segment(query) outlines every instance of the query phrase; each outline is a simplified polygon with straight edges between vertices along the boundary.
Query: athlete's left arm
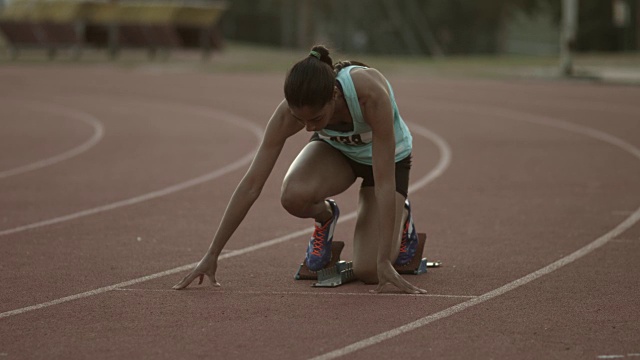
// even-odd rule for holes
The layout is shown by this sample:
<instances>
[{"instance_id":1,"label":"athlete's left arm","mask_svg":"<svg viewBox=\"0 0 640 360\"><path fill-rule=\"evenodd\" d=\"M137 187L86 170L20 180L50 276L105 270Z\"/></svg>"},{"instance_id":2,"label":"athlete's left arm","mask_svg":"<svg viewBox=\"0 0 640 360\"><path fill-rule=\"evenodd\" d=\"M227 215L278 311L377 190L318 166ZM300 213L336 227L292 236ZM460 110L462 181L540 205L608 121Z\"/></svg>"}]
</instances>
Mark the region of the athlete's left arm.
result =
<instances>
[{"instance_id":1,"label":"athlete's left arm","mask_svg":"<svg viewBox=\"0 0 640 360\"><path fill-rule=\"evenodd\" d=\"M352 73L352 78L356 87L361 104L364 119L372 129L372 142L373 172L375 184L375 194L379 217L379 233L381 237L378 252L378 263L390 261L391 247L393 236L393 230L395 222L395 139L393 123L393 111L386 82L380 73L374 69L366 69Z\"/></svg>"},{"instance_id":2,"label":"athlete's left arm","mask_svg":"<svg viewBox=\"0 0 640 360\"><path fill-rule=\"evenodd\" d=\"M376 291L380 291L386 283L391 283L407 293L419 293L424 291L412 285L402 278L393 267L391 258L394 229L396 212L395 155L396 144L395 139L393 110L390 98L390 91L385 78L377 70L369 68L352 73L352 78L356 87L363 112L363 117L372 130L372 144L373 170L376 202L379 218L379 242L377 263L379 284Z\"/></svg>"}]
</instances>

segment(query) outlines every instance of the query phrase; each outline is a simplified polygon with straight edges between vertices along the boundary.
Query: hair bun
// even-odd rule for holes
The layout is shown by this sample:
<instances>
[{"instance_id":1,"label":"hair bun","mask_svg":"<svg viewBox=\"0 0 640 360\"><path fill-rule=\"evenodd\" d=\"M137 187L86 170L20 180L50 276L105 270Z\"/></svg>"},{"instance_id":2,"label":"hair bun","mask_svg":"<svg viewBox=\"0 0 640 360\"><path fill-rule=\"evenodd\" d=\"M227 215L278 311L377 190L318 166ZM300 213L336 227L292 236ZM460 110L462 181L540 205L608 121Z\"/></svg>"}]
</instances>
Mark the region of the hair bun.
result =
<instances>
[{"instance_id":1,"label":"hair bun","mask_svg":"<svg viewBox=\"0 0 640 360\"><path fill-rule=\"evenodd\" d=\"M310 56L313 56L317 58L323 62L327 64L333 68L333 62L330 56L329 55L329 50L323 45L317 45L313 46L310 52Z\"/></svg>"}]
</instances>

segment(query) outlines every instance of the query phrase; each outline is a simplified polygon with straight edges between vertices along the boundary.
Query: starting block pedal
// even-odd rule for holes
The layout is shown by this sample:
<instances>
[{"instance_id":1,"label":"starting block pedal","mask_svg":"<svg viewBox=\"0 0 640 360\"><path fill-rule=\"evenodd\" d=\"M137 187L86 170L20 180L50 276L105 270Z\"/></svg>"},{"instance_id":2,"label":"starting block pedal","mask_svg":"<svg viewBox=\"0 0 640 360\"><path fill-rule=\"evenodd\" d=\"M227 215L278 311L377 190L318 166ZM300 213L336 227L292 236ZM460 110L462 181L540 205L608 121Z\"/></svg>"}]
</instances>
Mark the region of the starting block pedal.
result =
<instances>
[{"instance_id":1,"label":"starting block pedal","mask_svg":"<svg viewBox=\"0 0 640 360\"><path fill-rule=\"evenodd\" d=\"M318 282L312 285L315 287L336 287L351 281L355 280L355 276L353 272L353 262L338 261L333 267L326 268L318 271L317 274L317 278Z\"/></svg>"},{"instance_id":2,"label":"starting block pedal","mask_svg":"<svg viewBox=\"0 0 640 360\"><path fill-rule=\"evenodd\" d=\"M417 275L421 274L426 273L428 267L438 267L442 264L439 262L428 262L426 258L422 258L426 240L426 233L418 233L418 243L415 254L412 260L408 263L404 265L394 265L395 270L400 274L412 274Z\"/></svg>"},{"instance_id":3,"label":"starting block pedal","mask_svg":"<svg viewBox=\"0 0 640 360\"><path fill-rule=\"evenodd\" d=\"M330 262L322 269L320 271L328 269L334 268L336 264L340 261L340 256L343 249L345 245L343 241L333 241L331 249L332 254ZM309 269L304 260L299 268L299 269L295 276L295 280L318 280L318 273L320 272L315 272Z\"/></svg>"}]
</instances>

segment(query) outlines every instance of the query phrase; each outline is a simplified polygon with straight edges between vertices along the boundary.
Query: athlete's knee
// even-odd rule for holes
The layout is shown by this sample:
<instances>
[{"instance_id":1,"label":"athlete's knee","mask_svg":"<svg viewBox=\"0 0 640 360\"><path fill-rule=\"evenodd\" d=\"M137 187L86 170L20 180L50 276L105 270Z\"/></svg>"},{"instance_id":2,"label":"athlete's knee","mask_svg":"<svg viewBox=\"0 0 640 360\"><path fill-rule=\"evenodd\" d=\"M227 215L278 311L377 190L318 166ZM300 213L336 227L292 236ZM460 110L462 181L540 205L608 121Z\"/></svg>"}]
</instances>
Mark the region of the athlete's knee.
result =
<instances>
[{"instance_id":1,"label":"athlete's knee","mask_svg":"<svg viewBox=\"0 0 640 360\"><path fill-rule=\"evenodd\" d=\"M292 215L300 217L304 216L307 208L312 200L309 198L308 193L299 187L292 186L286 182L282 185L281 196L281 203L284 209Z\"/></svg>"}]
</instances>

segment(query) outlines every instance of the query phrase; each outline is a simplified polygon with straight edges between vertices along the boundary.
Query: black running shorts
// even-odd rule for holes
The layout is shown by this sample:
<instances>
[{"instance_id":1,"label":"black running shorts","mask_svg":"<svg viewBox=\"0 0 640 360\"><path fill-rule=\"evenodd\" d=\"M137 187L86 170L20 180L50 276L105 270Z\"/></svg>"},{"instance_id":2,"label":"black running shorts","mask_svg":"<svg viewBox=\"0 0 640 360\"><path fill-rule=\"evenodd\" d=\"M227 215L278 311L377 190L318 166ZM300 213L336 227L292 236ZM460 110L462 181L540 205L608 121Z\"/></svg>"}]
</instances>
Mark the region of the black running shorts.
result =
<instances>
[{"instance_id":1,"label":"black running shorts","mask_svg":"<svg viewBox=\"0 0 640 360\"><path fill-rule=\"evenodd\" d=\"M411 153L410 155L395 163L395 173L396 191L407 199L408 194L409 178L411 166ZM356 162L345 155L341 153L350 165L356 177L363 179L360 187L371 187L375 185L374 181L373 168L372 166ZM326 141L320 138L317 133L314 133L309 141Z\"/></svg>"}]
</instances>

